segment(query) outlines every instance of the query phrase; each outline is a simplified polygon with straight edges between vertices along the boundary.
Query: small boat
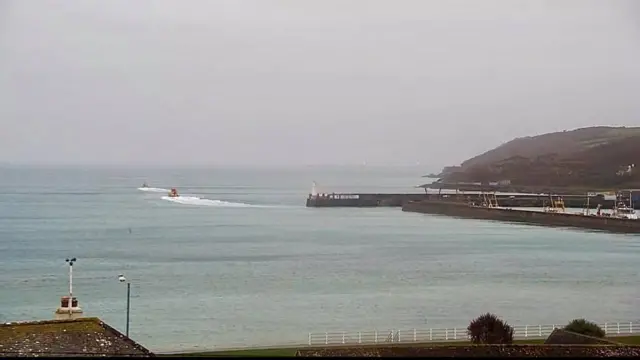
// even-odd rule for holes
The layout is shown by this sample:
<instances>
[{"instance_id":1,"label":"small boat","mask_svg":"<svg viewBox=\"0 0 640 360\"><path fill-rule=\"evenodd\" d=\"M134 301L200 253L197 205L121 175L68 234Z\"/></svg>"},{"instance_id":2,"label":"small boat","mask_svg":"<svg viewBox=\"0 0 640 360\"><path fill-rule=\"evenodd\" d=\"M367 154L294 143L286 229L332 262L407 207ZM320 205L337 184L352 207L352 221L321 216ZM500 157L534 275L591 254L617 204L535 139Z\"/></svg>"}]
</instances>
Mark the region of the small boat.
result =
<instances>
[{"instance_id":1,"label":"small boat","mask_svg":"<svg viewBox=\"0 0 640 360\"><path fill-rule=\"evenodd\" d=\"M149 187L147 183L145 182L144 182L141 187L144 188L148 188Z\"/></svg>"},{"instance_id":2,"label":"small boat","mask_svg":"<svg viewBox=\"0 0 640 360\"><path fill-rule=\"evenodd\" d=\"M179 196L177 190L174 188L173 188L169 191L168 196L169 197L177 197Z\"/></svg>"}]
</instances>

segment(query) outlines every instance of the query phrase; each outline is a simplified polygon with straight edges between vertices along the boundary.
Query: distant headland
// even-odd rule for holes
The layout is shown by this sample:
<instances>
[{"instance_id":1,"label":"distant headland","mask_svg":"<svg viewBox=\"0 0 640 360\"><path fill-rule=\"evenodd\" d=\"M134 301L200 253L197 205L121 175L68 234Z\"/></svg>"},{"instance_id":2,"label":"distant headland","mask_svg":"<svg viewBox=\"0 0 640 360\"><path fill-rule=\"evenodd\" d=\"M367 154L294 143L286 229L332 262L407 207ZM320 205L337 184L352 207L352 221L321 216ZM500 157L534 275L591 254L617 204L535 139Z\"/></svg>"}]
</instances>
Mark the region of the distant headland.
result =
<instances>
[{"instance_id":1,"label":"distant headland","mask_svg":"<svg viewBox=\"0 0 640 360\"><path fill-rule=\"evenodd\" d=\"M598 126L514 139L495 148L465 161L459 166L447 166L438 174L430 174L423 177L439 179L433 185L456 184L481 184L496 183L515 186L530 186L603 189L608 188L640 188L640 168L636 168L636 163L640 163L640 127L620 127Z\"/></svg>"}]
</instances>

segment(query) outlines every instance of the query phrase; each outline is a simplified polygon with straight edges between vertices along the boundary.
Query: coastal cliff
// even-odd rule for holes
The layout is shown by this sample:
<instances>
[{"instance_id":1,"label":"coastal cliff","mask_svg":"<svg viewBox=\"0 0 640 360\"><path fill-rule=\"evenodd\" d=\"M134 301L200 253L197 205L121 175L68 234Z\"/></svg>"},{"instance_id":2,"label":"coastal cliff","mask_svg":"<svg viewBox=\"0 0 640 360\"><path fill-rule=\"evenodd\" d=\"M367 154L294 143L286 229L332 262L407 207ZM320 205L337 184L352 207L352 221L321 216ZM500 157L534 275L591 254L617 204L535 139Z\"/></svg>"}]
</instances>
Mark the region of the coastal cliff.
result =
<instances>
[{"instance_id":1,"label":"coastal cliff","mask_svg":"<svg viewBox=\"0 0 640 360\"><path fill-rule=\"evenodd\" d=\"M506 181L513 185L570 187L617 188L640 188L640 167L636 169L635 164L640 164L640 127L591 127L567 131L550 133L536 136L515 139L463 162L460 166L449 166L442 170L439 182L444 183Z\"/></svg>"}]
</instances>

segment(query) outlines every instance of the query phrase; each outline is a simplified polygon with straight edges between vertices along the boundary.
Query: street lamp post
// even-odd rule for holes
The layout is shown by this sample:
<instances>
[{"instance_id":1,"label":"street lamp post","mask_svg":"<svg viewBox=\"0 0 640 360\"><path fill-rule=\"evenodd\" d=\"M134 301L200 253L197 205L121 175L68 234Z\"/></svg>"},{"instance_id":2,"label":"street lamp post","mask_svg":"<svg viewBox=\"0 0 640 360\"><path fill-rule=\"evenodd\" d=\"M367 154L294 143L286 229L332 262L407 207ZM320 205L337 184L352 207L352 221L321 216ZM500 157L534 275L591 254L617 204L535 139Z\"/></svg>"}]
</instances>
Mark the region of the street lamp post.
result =
<instances>
[{"instance_id":1,"label":"street lamp post","mask_svg":"<svg viewBox=\"0 0 640 360\"><path fill-rule=\"evenodd\" d=\"M127 294L126 313L126 336L129 337L129 333L130 315L130 283L123 274L119 274L119 281L122 282L126 282L127 288Z\"/></svg>"}]
</instances>

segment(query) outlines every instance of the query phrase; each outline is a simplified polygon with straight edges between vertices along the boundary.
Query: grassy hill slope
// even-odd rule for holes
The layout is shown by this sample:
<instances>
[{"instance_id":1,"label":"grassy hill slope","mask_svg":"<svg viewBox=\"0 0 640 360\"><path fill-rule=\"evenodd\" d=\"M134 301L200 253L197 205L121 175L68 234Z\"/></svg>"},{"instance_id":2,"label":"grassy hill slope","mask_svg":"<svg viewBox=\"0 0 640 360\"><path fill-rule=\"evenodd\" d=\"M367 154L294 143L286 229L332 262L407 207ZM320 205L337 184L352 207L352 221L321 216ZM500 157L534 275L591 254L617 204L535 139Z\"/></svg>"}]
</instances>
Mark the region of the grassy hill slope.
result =
<instances>
[{"instance_id":1,"label":"grassy hill slope","mask_svg":"<svg viewBox=\"0 0 640 360\"><path fill-rule=\"evenodd\" d=\"M568 131L558 132L529 137L515 139L489 151L465 161L456 171L443 175L442 182L474 181L488 182L509 179L512 184L523 185L616 187L640 186L640 167L629 170L628 166L632 164L640 164L640 127L592 127Z\"/></svg>"}]
</instances>

